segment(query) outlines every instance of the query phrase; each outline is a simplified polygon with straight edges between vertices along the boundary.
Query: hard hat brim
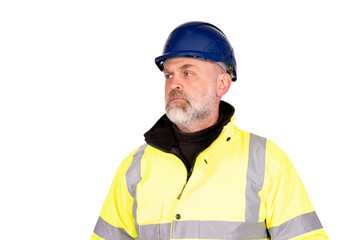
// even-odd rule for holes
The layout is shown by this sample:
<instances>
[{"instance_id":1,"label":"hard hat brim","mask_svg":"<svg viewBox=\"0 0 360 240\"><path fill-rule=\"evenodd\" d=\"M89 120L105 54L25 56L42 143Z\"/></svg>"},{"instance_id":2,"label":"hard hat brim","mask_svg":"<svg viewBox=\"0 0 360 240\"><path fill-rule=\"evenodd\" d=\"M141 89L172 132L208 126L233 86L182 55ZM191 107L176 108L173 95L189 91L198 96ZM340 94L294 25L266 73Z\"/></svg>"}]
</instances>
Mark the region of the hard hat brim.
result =
<instances>
[{"instance_id":1,"label":"hard hat brim","mask_svg":"<svg viewBox=\"0 0 360 240\"><path fill-rule=\"evenodd\" d=\"M155 62L160 71L163 71L165 66L164 65L167 59L176 57L195 58L203 58L208 59L215 62L225 62L231 65L231 63L228 63L221 54L217 53L208 53L192 51L178 51L176 52L168 53L155 58ZM236 74L235 69L232 69L233 72L232 77L232 81L236 81Z\"/></svg>"}]
</instances>

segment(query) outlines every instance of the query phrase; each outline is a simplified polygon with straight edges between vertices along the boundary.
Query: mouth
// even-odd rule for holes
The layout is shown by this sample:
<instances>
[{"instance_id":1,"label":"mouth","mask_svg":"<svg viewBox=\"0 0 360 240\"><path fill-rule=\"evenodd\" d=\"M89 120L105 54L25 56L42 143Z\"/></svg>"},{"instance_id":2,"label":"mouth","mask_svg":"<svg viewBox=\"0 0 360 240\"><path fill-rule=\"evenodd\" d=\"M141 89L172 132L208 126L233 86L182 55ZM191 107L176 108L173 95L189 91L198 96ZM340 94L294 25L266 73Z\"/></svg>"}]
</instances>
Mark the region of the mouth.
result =
<instances>
[{"instance_id":1,"label":"mouth","mask_svg":"<svg viewBox=\"0 0 360 240\"><path fill-rule=\"evenodd\" d=\"M181 98L173 98L169 101L171 102L176 101L187 101L185 99Z\"/></svg>"}]
</instances>

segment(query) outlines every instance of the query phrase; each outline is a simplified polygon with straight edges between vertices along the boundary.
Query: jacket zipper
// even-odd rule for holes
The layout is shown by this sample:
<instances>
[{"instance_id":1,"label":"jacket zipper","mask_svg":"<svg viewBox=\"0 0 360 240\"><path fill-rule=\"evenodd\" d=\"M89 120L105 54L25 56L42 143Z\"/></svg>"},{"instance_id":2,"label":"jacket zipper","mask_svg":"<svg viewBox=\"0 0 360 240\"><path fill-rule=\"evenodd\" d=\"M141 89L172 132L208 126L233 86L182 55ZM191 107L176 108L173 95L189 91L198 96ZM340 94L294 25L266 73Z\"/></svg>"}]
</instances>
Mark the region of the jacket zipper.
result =
<instances>
[{"instance_id":1,"label":"jacket zipper","mask_svg":"<svg viewBox=\"0 0 360 240\"><path fill-rule=\"evenodd\" d=\"M189 170L186 162L181 155L177 146L176 144L174 147L172 147L170 152L155 145L152 145L151 143L147 143L154 147L165 152L167 152L173 154L178 158L180 159L180 160L183 164L185 168L187 173L187 177L186 182L183 187L180 193L177 198L179 201L185 188L188 182L190 177L191 177L193 171L193 167ZM199 153L195 159L195 161L194 165L195 167L196 160L200 153Z\"/></svg>"},{"instance_id":2,"label":"jacket zipper","mask_svg":"<svg viewBox=\"0 0 360 240\"><path fill-rule=\"evenodd\" d=\"M184 165L186 169L187 173L187 182L188 180L191 175L193 169L191 168L189 172L188 168L189 170L189 165L188 167L187 163L185 159L184 160L180 153L178 148L176 144L175 146L171 148L171 153L175 155L175 156L179 158Z\"/></svg>"},{"instance_id":3,"label":"jacket zipper","mask_svg":"<svg viewBox=\"0 0 360 240\"><path fill-rule=\"evenodd\" d=\"M188 182L190 177L191 177L193 171L193 167L188 170L188 167L186 162L182 157L177 146L177 145L173 147L172 146L171 153L173 154L181 160L181 161L184 165L187 172L187 177L186 182L183 187L180 193L177 198L179 201L185 188Z\"/></svg>"},{"instance_id":4,"label":"jacket zipper","mask_svg":"<svg viewBox=\"0 0 360 240\"><path fill-rule=\"evenodd\" d=\"M187 178L186 182L183 187L180 193L177 198L179 201L187 184L193 172L193 170L196 164L197 160L199 156L203 151L199 152L195 158L194 162L193 167L189 168L191 169L189 171L186 162L181 156L180 152L179 152L177 147L173 147L171 153L175 155L175 156L179 158L184 165L186 169L187 173Z\"/></svg>"}]
</instances>

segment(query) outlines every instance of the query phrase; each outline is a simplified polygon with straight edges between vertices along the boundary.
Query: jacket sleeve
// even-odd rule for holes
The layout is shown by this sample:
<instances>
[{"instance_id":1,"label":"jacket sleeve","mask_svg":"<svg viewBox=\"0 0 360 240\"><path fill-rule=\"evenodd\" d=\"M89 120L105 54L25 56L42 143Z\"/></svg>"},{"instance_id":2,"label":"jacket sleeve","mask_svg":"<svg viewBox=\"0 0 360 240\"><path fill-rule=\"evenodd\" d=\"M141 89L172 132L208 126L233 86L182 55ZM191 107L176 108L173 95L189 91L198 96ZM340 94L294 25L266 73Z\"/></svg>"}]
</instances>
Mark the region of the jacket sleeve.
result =
<instances>
[{"instance_id":1,"label":"jacket sleeve","mask_svg":"<svg viewBox=\"0 0 360 240\"><path fill-rule=\"evenodd\" d=\"M266 195L266 224L272 239L311 240L309 239L326 240L328 238L315 211L304 187L299 177L292 164L285 153L277 146L272 142L268 140L266 147L266 178L264 184Z\"/></svg>"},{"instance_id":2,"label":"jacket sleeve","mask_svg":"<svg viewBox=\"0 0 360 240\"><path fill-rule=\"evenodd\" d=\"M129 193L126 182L126 174L130 166L133 159L134 152L124 159L116 173L109 192L106 198L99 217L90 240L129 240L136 239L137 237L134 220L132 213L134 199Z\"/></svg>"}]
</instances>

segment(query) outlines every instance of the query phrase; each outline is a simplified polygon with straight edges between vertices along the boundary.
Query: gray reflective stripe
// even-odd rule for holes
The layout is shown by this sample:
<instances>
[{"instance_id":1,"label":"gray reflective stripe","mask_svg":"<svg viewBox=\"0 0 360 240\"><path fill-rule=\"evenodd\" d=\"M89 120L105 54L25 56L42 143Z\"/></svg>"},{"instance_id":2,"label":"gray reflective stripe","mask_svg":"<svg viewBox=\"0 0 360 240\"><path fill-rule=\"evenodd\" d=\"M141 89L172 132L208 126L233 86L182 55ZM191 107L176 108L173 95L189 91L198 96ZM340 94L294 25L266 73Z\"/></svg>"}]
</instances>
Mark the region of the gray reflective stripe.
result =
<instances>
[{"instance_id":1,"label":"gray reflective stripe","mask_svg":"<svg viewBox=\"0 0 360 240\"><path fill-rule=\"evenodd\" d=\"M266 139L250 133L249 153L247 175L246 189L245 191L246 197L245 220L247 222L258 222L259 218L259 212L261 200L258 193L262 188L264 179L265 171L265 157L266 143Z\"/></svg>"},{"instance_id":2,"label":"gray reflective stripe","mask_svg":"<svg viewBox=\"0 0 360 240\"><path fill-rule=\"evenodd\" d=\"M140 225L139 228L139 239L144 240L170 240L170 236L171 224L169 223L166 223L162 224L158 224Z\"/></svg>"},{"instance_id":3,"label":"gray reflective stripe","mask_svg":"<svg viewBox=\"0 0 360 240\"><path fill-rule=\"evenodd\" d=\"M265 224L265 222L250 223L246 222L240 222L218 221L173 221L172 238L175 239L184 239L188 238L197 239L219 239L236 240L259 239L265 239L269 237Z\"/></svg>"},{"instance_id":4,"label":"gray reflective stripe","mask_svg":"<svg viewBox=\"0 0 360 240\"><path fill-rule=\"evenodd\" d=\"M137 192L136 194L138 184L141 179L141 159L147 146L147 144L143 144L139 149L133 156L133 159L131 164L126 173L126 178L127 188L130 194L134 199L133 208L132 214L136 224L137 220Z\"/></svg>"},{"instance_id":5,"label":"gray reflective stripe","mask_svg":"<svg viewBox=\"0 0 360 240\"><path fill-rule=\"evenodd\" d=\"M270 228L269 230L271 237L271 239L280 240L284 240L292 238L302 234L322 228L322 226L318 217L316 213L315 212L311 212L296 217L284 223L279 226Z\"/></svg>"},{"instance_id":6,"label":"gray reflective stripe","mask_svg":"<svg viewBox=\"0 0 360 240\"><path fill-rule=\"evenodd\" d=\"M172 239L184 239L188 238L197 239L219 239L236 240L259 239L263 239L270 238L265 225L265 222L252 223L242 222L211 221L210 221L174 221L173 224L172 234ZM158 224L140 225L140 240L153 240L157 239L166 240L170 239L171 223L166 223L164 224Z\"/></svg>"},{"instance_id":7,"label":"gray reflective stripe","mask_svg":"<svg viewBox=\"0 0 360 240\"><path fill-rule=\"evenodd\" d=\"M252 223L242 222L216 221L174 221L172 225L172 232L170 223L159 224L139 225L140 231L139 239L144 240L169 240L171 235L171 239L218 239L237 240L260 239L270 238L266 228L265 222Z\"/></svg>"},{"instance_id":8,"label":"gray reflective stripe","mask_svg":"<svg viewBox=\"0 0 360 240\"><path fill-rule=\"evenodd\" d=\"M100 217L99 218L95 227L94 232L96 234L102 238L108 240L133 240L136 238L132 238L123 228L118 228L111 225L105 221Z\"/></svg>"}]
</instances>

